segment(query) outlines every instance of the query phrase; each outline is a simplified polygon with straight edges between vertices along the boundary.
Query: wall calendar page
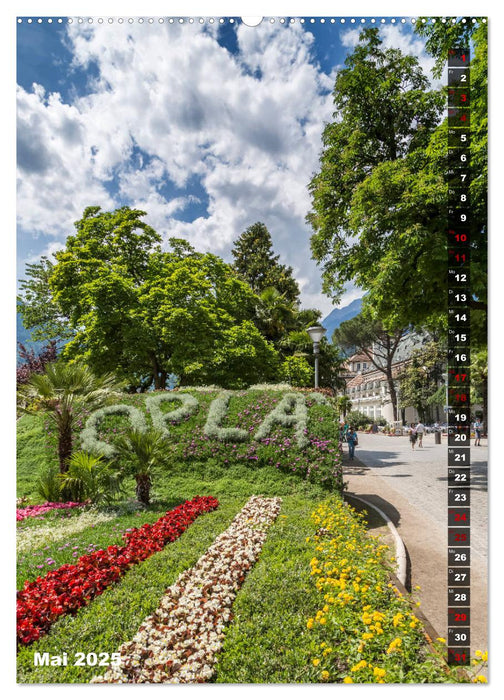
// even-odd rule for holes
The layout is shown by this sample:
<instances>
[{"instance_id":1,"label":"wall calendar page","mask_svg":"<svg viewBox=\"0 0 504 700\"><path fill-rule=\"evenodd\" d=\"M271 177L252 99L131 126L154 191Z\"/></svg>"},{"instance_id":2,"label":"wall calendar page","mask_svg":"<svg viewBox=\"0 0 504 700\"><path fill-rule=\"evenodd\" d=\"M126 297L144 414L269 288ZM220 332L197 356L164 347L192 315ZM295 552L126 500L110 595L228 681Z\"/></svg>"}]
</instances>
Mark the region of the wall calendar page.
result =
<instances>
[{"instance_id":1,"label":"wall calendar page","mask_svg":"<svg viewBox=\"0 0 504 700\"><path fill-rule=\"evenodd\" d=\"M488 18L484 16L299 15L243 16L53 15L16 16L17 238L16 439L17 684L35 684L387 684L485 684L488 680L488 567L487 130Z\"/></svg>"}]
</instances>

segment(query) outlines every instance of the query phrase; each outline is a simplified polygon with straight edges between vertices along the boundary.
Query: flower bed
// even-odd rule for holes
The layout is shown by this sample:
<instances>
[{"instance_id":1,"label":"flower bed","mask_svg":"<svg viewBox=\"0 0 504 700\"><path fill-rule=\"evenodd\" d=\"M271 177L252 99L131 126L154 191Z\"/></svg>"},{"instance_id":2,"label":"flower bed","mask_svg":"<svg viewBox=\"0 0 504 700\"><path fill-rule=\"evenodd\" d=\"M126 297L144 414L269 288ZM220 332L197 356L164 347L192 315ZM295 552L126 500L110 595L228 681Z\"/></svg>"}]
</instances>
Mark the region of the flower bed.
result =
<instances>
[{"instance_id":1,"label":"flower bed","mask_svg":"<svg viewBox=\"0 0 504 700\"><path fill-rule=\"evenodd\" d=\"M222 645L224 627L231 617L231 607L237 592L259 555L267 535L267 530L280 511L281 498L264 498L253 496L235 518L229 528L219 536L195 566L182 573L174 584L167 590L154 614L146 618L134 638L120 647L121 663L108 669L104 675L92 679L93 683L172 683L205 682L213 676L216 656Z\"/></svg>"},{"instance_id":2,"label":"flower bed","mask_svg":"<svg viewBox=\"0 0 504 700\"><path fill-rule=\"evenodd\" d=\"M144 560L164 547L167 543L176 540L200 514L211 511L218 507L218 500L212 497L197 497L172 510L153 524L146 524L125 534L126 545L122 546L113 545L79 558L75 564L67 564L38 578L33 582L26 582L24 588L17 593L18 643L27 644L35 640L48 631L51 626L60 616L75 612L81 607L87 604L111 584L119 580L131 566Z\"/></svg>"},{"instance_id":3,"label":"flower bed","mask_svg":"<svg viewBox=\"0 0 504 700\"><path fill-rule=\"evenodd\" d=\"M56 509L67 509L84 506L84 503L72 502L61 503L55 502L47 502L40 505L32 505L17 509L16 510L16 521L21 521L29 517L38 517Z\"/></svg>"},{"instance_id":4,"label":"flower bed","mask_svg":"<svg viewBox=\"0 0 504 700\"><path fill-rule=\"evenodd\" d=\"M448 670L439 657L429 651L421 623L412 611L410 604L391 583L385 561L387 546L379 544L377 538L368 536L360 519L364 517L342 501L321 504L311 517L318 531L311 539L314 544L314 556L311 562L311 573L323 599L317 612L307 620L307 627L313 632L315 652L311 660L313 680L346 683L392 683L445 682L457 679L447 677Z\"/></svg>"},{"instance_id":5,"label":"flower bed","mask_svg":"<svg viewBox=\"0 0 504 700\"><path fill-rule=\"evenodd\" d=\"M16 538L16 552L21 553L28 551L33 551L51 544L63 538L67 538L95 525L107 522L113 520L114 516L110 514L98 512L94 509L84 511L80 513L75 517L69 518L61 516L60 522L55 521L48 524L43 523L38 527L25 527L21 526L17 529Z\"/></svg>"}]
</instances>

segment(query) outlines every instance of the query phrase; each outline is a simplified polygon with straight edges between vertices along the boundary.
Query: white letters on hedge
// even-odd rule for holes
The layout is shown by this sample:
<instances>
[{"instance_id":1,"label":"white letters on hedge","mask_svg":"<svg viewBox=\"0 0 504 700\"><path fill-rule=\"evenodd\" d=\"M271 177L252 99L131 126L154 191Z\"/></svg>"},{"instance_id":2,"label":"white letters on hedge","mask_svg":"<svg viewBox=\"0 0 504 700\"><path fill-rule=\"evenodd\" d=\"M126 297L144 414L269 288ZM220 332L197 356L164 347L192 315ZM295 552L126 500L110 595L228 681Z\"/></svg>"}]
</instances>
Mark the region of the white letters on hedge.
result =
<instances>
[{"instance_id":1,"label":"white letters on hedge","mask_svg":"<svg viewBox=\"0 0 504 700\"><path fill-rule=\"evenodd\" d=\"M123 404L118 404L111 406L107 406L97 410L91 414L87 421L84 429L81 434L81 448L89 452L101 454L106 457L111 457L115 454L115 449L113 445L99 440L98 435L99 427L105 416L110 415L124 415L128 416L130 424L134 429L141 431L146 431L147 427L145 417L141 410L129 405Z\"/></svg>"},{"instance_id":2,"label":"white letters on hedge","mask_svg":"<svg viewBox=\"0 0 504 700\"><path fill-rule=\"evenodd\" d=\"M204 428L204 434L208 437L223 441L242 441L246 440L248 436L248 432L242 429L230 427L225 428L221 427L222 423L225 419L227 414L229 403L232 393L224 391L210 404L208 416Z\"/></svg>"},{"instance_id":3,"label":"white letters on hedge","mask_svg":"<svg viewBox=\"0 0 504 700\"><path fill-rule=\"evenodd\" d=\"M170 422L180 422L194 413L198 410L199 404L198 400L190 394L184 393L162 393L147 397L145 404L151 415L153 426L159 430L167 437L169 436L169 429L167 424ZM182 405L170 412L166 413L162 412L160 406L161 402L175 402L180 401Z\"/></svg>"},{"instance_id":4,"label":"white letters on hedge","mask_svg":"<svg viewBox=\"0 0 504 700\"><path fill-rule=\"evenodd\" d=\"M289 392L284 394L281 400L262 422L253 436L253 440L263 440L269 436L274 425L280 425L284 427L295 427L295 436L297 444L301 449L310 444L307 436L308 426L308 411L306 402L311 400L319 404L326 404L326 398L320 393L305 394L298 392ZM101 454L106 457L112 457L115 452L114 446L99 439L98 434L101 423L106 415L127 415L132 428L142 431L148 429L144 412L125 403L99 409L90 415L81 434L81 446L85 451ZM181 421L197 412L200 402L189 393L163 393L147 396L145 405L151 416L153 426L162 432L166 438L170 435L167 423ZM243 442L249 438L250 432L237 427L221 427L227 416L232 391L223 391L211 403L203 432L207 437L221 441ZM180 406L167 413L162 412L160 406L161 402L180 402Z\"/></svg>"}]
</instances>

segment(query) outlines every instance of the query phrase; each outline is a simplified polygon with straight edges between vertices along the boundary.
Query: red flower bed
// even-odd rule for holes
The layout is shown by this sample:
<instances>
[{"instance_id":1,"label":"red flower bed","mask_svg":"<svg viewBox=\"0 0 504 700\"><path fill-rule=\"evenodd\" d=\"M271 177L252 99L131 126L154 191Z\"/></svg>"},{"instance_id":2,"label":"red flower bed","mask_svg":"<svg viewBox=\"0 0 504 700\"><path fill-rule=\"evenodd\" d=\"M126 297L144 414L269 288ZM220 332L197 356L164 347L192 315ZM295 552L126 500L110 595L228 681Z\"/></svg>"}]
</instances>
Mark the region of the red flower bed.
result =
<instances>
[{"instance_id":1,"label":"red flower bed","mask_svg":"<svg viewBox=\"0 0 504 700\"><path fill-rule=\"evenodd\" d=\"M214 510L219 506L218 500L213 497L201 497L197 496L172 510L153 524L146 524L125 534L126 544L122 546L114 545L79 558L75 564L65 564L56 570L50 571L43 577L39 577L33 582L25 582L24 588L17 592L18 644L28 644L40 638L60 616L70 613L75 613L80 607L84 606L111 584L119 580L131 566L144 560L154 553L163 549L167 543L175 541L200 514Z\"/></svg>"}]
</instances>

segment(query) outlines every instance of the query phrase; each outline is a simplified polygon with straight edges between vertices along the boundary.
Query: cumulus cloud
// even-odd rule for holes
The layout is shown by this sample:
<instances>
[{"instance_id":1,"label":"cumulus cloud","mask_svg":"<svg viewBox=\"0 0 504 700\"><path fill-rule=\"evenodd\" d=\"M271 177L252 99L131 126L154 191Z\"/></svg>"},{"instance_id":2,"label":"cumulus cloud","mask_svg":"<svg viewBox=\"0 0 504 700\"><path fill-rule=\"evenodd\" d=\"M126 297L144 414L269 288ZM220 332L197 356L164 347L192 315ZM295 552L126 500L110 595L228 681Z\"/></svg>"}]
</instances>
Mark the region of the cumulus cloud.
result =
<instances>
[{"instance_id":1,"label":"cumulus cloud","mask_svg":"<svg viewBox=\"0 0 504 700\"><path fill-rule=\"evenodd\" d=\"M192 25L69 25L67 40L76 68L96 67L86 93L66 104L57 93L47 95L41 85L30 91L18 88L19 162L18 213L21 230L63 241L86 205L97 204L109 210L122 201L148 211L148 221L165 237L184 236L199 249L228 254L234 238L256 220L265 221L284 260L309 281L304 287L306 296L318 293L320 276L309 256L309 229L303 220L311 204L306 186L317 167L323 123L331 118L333 77L323 73L312 56L313 35L296 25L285 27L264 23L254 30L241 24L236 33L237 52L232 53L218 43L218 29ZM177 217L191 205L190 179L197 177L208 198L207 214L187 223ZM161 192L167 181L181 194L167 200ZM137 149L148 157L143 165L131 156Z\"/></svg>"}]
</instances>

